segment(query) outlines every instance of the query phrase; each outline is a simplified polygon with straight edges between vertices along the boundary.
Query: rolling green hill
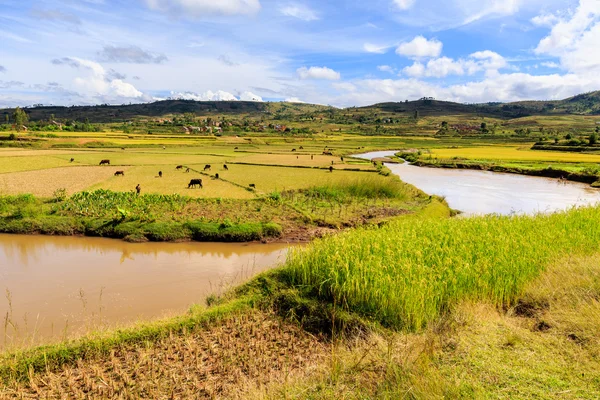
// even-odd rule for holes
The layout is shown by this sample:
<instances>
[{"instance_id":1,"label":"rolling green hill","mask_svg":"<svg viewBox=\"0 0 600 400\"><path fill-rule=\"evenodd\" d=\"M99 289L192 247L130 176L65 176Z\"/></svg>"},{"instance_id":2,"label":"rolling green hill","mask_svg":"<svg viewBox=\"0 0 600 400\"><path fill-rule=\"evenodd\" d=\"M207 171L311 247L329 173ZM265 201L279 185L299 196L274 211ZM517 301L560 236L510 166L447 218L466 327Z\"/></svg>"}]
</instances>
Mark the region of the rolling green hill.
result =
<instances>
[{"instance_id":1,"label":"rolling green hill","mask_svg":"<svg viewBox=\"0 0 600 400\"><path fill-rule=\"evenodd\" d=\"M506 103L465 104L425 98L413 101L382 103L364 107L353 107L343 110L327 106L299 103L272 102L216 101L201 102L188 100L168 100L142 104L82 106L63 107L59 106L44 106L25 108L31 121L48 120L52 118L83 121L87 119L93 123L126 121L136 117L155 117L173 114L193 113L200 115L222 114L243 115L259 115L264 114L276 119L283 119L300 116L313 117L326 113L332 116L339 113L355 112L359 114L364 113L389 112L408 116L412 116L417 110L420 116L465 115L487 116L508 119L537 115L565 115L569 114L590 115L600 115L600 90L557 101L525 101ZM11 115L14 109L0 109L1 115Z\"/></svg>"}]
</instances>

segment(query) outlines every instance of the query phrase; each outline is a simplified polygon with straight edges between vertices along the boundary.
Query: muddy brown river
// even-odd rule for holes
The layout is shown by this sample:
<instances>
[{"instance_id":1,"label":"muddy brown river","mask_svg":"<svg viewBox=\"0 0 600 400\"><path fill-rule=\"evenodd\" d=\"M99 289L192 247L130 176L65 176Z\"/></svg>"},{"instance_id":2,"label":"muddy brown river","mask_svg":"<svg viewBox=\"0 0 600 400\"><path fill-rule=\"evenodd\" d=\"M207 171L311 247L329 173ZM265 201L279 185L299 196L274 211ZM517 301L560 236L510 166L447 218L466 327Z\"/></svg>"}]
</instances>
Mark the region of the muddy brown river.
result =
<instances>
[{"instance_id":1,"label":"muddy brown river","mask_svg":"<svg viewBox=\"0 0 600 400\"><path fill-rule=\"evenodd\" d=\"M385 164L388 168L402 180L415 186L427 193L445 197L450 207L462 211L464 216L486 214L531 214L541 212L552 212L572 207L600 203L600 191L587 184L567 181L563 183L555 179L484 171L419 167L405 164ZM355 157L370 159L394 155L398 151L381 151L362 154Z\"/></svg>"},{"instance_id":2,"label":"muddy brown river","mask_svg":"<svg viewBox=\"0 0 600 400\"><path fill-rule=\"evenodd\" d=\"M78 335L100 327L108 327L130 323L140 319L149 319L185 312L192 304L203 304L207 295L222 292L226 287L242 281L283 261L288 248L285 244L173 243L153 243L133 244L117 240L96 238L0 235L0 314L2 318L2 336L0 347L9 347L50 341Z\"/></svg>"}]
</instances>

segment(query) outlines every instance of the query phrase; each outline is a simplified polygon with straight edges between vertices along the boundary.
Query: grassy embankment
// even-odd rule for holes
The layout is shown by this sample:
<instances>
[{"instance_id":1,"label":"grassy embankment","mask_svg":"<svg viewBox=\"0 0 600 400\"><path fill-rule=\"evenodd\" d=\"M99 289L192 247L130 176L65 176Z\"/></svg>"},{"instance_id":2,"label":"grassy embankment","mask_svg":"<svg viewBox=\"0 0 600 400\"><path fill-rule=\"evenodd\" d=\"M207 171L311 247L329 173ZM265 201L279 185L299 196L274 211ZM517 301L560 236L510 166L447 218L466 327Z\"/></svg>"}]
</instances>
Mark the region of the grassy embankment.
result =
<instances>
[{"instance_id":1,"label":"grassy embankment","mask_svg":"<svg viewBox=\"0 0 600 400\"><path fill-rule=\"evenodd\" d=\"M394 220L379 228L362 228L316 241L304 250L294 251L281 269L266 273L219 299L213 299L207 312L194 307L187 316L71 342L2 356L0 373L9 393L54 395L62 390L106 396L147 397L198 395L249 398L444 398L502 398L594 398L600 391L600 344L596 334L600 326L600 270L597 263L600 250L600 208L583 208L551 215L447 219L448 209L435 200L423 213ZM244 333L219 351L199 338L213 335L224 326ZM283 319L275 337L261 329L262 322L248 329L257 314L260 321ZM290 367L289 373L254 376L257 359L268 364L265 374ZM254 354L245 341L252 338L256 346L277 343L265 354ZM168 373L185 367L185 378L174 380ZM307 339L305 331L319 333L321 340ZM151 362L157 356L167 362L164 366ZM298 353L288 344L302 342ZM303 366L296 361L304 355L308 361ZM217 361L220 352L228 357L226 361ZM236 372L233 383L228 373Z\"/></svg>"},{"instance_id":2,"label":"grassy embankment","mask_svg":"<svg viewBox=\"0 0 600 400\"><path fill-rule=\"evenodd\" d=\"M423 207L430 200L423 193L393 177L371 174L340 181L325 181L303 189L280 192L274 191L267 195L258 196L253 199L203 199L177 195L144 194L139 196L131 192L116 192L100 189L90 192L80 192L69 197L61 196L45 200L29 195L5 196L0 198L0 232L25 234L80 235L120 238L130 241L218 241L237 242L274 239L282 237L289 240L306 240L316 235L324 233L323 229L333 230L372 223L378 223L390 217L412 212Z\"/></svg>"},{"instance_id":3,"label":"grassy embankment","mask_svg":"<svg viewBox=\"0 0 600 400\"><path fill-rule=\"evenodd\" d=\"M404 154L407 160L416 165L443 168L474 169L564 179L592 184L594 186L600 186L600 155L596 154L566 153L547 151L533 151L527 148L512 146L500 146L494 147L487 146L483 147L432 148L423 150L420 154Z\"/></svg>"}]
</instances>

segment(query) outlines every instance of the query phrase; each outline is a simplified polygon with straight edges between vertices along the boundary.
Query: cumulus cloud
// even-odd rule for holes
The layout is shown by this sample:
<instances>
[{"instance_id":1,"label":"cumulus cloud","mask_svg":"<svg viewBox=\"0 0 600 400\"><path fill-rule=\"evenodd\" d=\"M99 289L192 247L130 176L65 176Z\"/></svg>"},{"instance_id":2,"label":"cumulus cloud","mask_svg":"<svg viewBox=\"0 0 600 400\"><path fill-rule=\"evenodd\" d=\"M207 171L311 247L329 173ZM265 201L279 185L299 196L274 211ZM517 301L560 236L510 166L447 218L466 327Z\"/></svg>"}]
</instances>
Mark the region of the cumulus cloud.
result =
<instances>
[{"instance_id":1,"label":"cumulus cloud","mask_svg":"<svg viewBox=\"0 0 600 400\"><path fill-rule=\"evenodd\" d=\"M473 53L466 59L461 59L455 60L447 57L443 57L431 59L425 64L419 61L415 61L411 66L406 67L402 70L405 75L413 77L431 77L440 78L452 75L471 75L482 71L488 74L492 74L497 73L499 69L508 67L506 60L499 54L488 50Z\"/></svg>"},{"instance_id":2,"label":"cumulus cloud","mask_svg":"<svg viewBox=\"0 0 600 400\"><path fill-rule=\"evenodd\" d=\"M58 59L51 60L54 65L67 65L83 72L87 72L86 76L76 77L73 81L78 92L106 102L117 102L125 100L138 99L143 99L144 95L132 85L122 80L124 79L115 78L113 70L108 71L101 65L93 61L72 57L66 57Z\"/></svg>"},{"instance_id":3,"label":"cumulus cloud","mask_svg":"<svg viewBox=\"0 0 600 400\"><path fill-rule=\"evenodd\" d=\"M287 102L294 103L305 103L305 102L296 97L289 97L291 98L287 98L283 101Z\"/></svg>"},{"instance_id":4,"label":"cumulus cloud","mask_svg":"<svg viewBox=\"0 0 600 400\"><path fill-rule=\"evenodd\" d=\"M560 65L558 63L554 62L542 62L540 65L544 67L551 68L560 68Z\"/></svg>"},{"instance_id":5,"label":"cumulus cloud","mask_svg":"<svg viewBox=\"0 0 600 400\"><path fill-rule=\"evenodd\" d=\"M531 19L532 24L536 26L551 26L555 24L559 19L556 15L552 14L541 14L537 16L536 16Z\"/></svg>"},{"instance_id":6,"label":"cumulus cloud","mask_svg":"<svg viewBox=\"0 0 600 400\"><path fill-rule=\"evenodd\" d=\"M442 53L443 43L435 39L429 40L422 36L417 36L412 41L403 43L396 49L396 53L410 58L416 58L437 57Z\"/></svg>"},{"instance_id":7,"label":"cumulus cloud","mask_svg":"<svg viewBox=\"0 0 600 400\"><path fill-rule=\"evenodd\" d=\"M203 17L208 14L219 15L247 15L256 13L261 9L260 0L166 0L145 0L146 4L150 9L180 16Z\"/></svg>"},{"instance_id":8,"label":"cumulus cloud","mask_svg":"<svg viewBox=\"0 0 600 400\"><path fill-rule=\"evenodd\" d=\"M239 100L244 101L250 101L263 102L263 101L262 97L255 94L251 92L247 91L244 92L239 95Z\"/></svg>"},{"instance_id":9,"label":"cumulus cloud","mask_svg":"<svg viewBox=\"0 0 600 400\"><path fill-rule=\"evenodd\" d=\"M345 92L337 97L326 99L329 103L341 106L368 105L382 102L401 101L429 96L445 100L470 103L477 103L495 101L508 102L535 99L563 99L589 90L590 86L600 87L600 77L591 80L574 74L565 74L534 75L522 73L510 73L487 76L482 81L474 81L446 86L442 83L436 84L413 78L405 79L367 79L352 81L357 90L350 92Z\"/></svg>"},{"instance_id":10,"label":"cumulus cloud","mask_svg":"<svg viewBox=\"0 0 600 400\"><path fill-rule=\"evenodd\" d=\"M263 101L262 97L248 91L241 93L239 98L229 92L219 90L215 92L209 90L202 93L198 93L189 91L183 92L172 92L168 99L183 100L206 101L252 101L261 102Z\"/></svg>"},{"instance_id":11,"label":"cumulus cloud","mask_svg":"<svg viewBox=\"0 0 600 400\"><path fill-rule=\"evenodd\" d=\"M536 54L551 55L560 59L561 66L571 72L596 75L600 69L600 54L597 50L600 39L600 0L580 0L579 4L575 11L566 17L560 18L553 24L550 33L540 41L535 50Z\"/></svg>"},{"instance_id":12,"label":"cumulus cloud","mask_svg":"<svg viewBox=\"0 0 600 400\"><path fill-rule=\"evenodd\" d=\"M395 73L396 69L388 65L380 65L376 67L378 68L377 69L382 72Z\"/></svg>"},{"instance_id":13,"label":"cumulus cloud","mask_svg":"<svg viewBox=\"0 0 600 400\"><path fill-rule=\"evenodd\" d=\"M104 46L103 50L98 53L99 60L102 61L120 63L151 64L159 64L168 60L168 58L163 54L154 54L144 50L136 46L132 46L120 47L108 45L109 46Z\"/></svg>"},{"instance_id":14,"label":"cumulus cloud","mask_svg":"<svg viewBox=\"0 0 600 400\"><path fill-rule=\"evenodd\" d=\"M308 22L318 20L319 18L315 11L304 5L295 3L293 4L289 4L281 7L279 10L282 15L299 19Z\"/></svg>"},{"instance_id":15,"label":"cumulus cloud","mask_svg":"<svg viewBox=\"0 0 600 400\"><path fill-rule=\"evenodd\" d=\"M398 8L401 10L406 10L412 8L415 3L416 0L393 0L393 4Z\"/></svg>"},{"instance_id":16,"label":"cumulus cloud","mask_svg":"<svg viewBox=\"0 0 600 400\"><path fill-rule=\"evenodd\" d=\"M308 68L302 67L297 69L297 73L300 78L304 80L308 79L325 80L340 80L340 73L326 67L312 67Z\"/></svg>"},{"instance_id":17,"label":"cumulus cloud","mask_svg":"<svg viewBox=\"0 0 600 400\"><path fill-rule=\"evenodd\" d=\"M391 46L380 45L369 43L364 43L363 48L366 52L371 53L379 54L383 54L387 52L387 49Z\"/></svg>"}]
</instances>

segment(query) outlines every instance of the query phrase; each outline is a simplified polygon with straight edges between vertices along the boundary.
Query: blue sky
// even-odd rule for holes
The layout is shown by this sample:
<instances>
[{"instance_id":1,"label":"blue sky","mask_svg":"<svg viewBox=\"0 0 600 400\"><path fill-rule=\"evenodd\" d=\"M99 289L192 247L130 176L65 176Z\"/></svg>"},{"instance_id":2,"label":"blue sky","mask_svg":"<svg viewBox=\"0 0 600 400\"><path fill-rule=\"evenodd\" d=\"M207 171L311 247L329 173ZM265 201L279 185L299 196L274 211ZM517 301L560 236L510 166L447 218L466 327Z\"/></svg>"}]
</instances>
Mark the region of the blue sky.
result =
<instances>
[{"instance_id":1,"label":"blue sky","mask_svg":"<svg viewBox=\"0 0 600 400\"><path fill-rule=\"evenodd\" d=\"M47 104L115 104L145 102L166 98L263 100L268 101L292 100L344 107L427 97L464 102L509 101L528 99L560 99L579 93L600 89L600 0L373 0L369 1L257 0L60 0L48 1L0 0L0 106Z\"/></svg>"}]
</instances>

